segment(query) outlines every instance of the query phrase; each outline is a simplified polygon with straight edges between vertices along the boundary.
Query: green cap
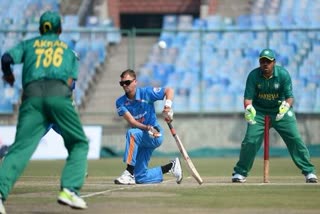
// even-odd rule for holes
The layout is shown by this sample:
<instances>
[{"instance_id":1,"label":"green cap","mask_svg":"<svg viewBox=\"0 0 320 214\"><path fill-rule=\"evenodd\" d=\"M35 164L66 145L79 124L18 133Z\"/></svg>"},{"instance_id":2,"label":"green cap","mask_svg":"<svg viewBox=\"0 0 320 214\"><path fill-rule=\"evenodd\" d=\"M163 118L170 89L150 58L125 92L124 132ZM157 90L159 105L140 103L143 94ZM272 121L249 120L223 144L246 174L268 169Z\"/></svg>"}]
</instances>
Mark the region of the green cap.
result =
<instances>
[{"instance_id":1,"label":"green cap","mask_svg":"<svg viewBox=\"0 0 320 214\"><path fill-rule=\"evenodd\" d=\"M40 32L41 34L48 33L58 33L58 31L61 27L61 20L60 15L56 12L51 11L47 11L43 13L40 18L40 27L39 25Z\"/></svg>"},{"instance_id":2,"label":"green cap","mask_svg":"<svg viewBox=\"0 0 320 214\"><path fill-rule=\"evenodd\" d=\"M263 49L260 54L259 56L260 60L262 58L266 58L272 61L275 59L275 53L270 49Z\"/></svg>"}]
</instances>

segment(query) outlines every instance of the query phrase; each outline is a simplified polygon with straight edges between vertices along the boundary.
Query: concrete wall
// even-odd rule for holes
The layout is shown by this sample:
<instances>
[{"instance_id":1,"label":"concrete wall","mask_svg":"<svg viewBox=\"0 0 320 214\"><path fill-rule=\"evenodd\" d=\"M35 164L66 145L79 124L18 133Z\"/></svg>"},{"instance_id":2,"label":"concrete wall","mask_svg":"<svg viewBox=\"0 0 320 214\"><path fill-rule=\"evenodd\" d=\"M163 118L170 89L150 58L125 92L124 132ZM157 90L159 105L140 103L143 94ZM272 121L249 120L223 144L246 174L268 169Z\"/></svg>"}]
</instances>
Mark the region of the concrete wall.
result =
<instances>
[{"instance_id":1,"label":"concrete wall","mask_svg":"<svg viewBox=\"0 0 320 214\"><path fill-rule=\"evenodd\" d=\"M121 23L120 22L120 13L131 14L177 14L196 13L200 13L200 5L201 1L199 0L153 0L154 1L146 0L108 0L108 13L110 17L114 20L115 25L119 27ZM209 5L215 6L217 4L213 4ZM217 0L212 0L210 1L215 2ZM211 10L214 11L214 9Z\"/></svg>"}]
</instances>

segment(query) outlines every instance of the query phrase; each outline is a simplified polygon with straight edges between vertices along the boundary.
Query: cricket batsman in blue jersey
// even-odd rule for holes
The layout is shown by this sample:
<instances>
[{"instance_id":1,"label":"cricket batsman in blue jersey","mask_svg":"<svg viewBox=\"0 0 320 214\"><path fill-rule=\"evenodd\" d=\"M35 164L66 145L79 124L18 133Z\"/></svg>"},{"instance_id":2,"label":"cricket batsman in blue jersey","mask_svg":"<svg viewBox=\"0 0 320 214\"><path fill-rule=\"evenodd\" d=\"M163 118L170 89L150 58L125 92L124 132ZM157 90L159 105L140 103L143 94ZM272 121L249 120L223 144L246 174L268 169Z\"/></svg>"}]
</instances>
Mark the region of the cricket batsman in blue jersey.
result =
<instances>
[{"instance_id":1,"label":"cricket batsman in blue jersey","mask_svg":"<svg viewBox=\"0 0 320 214\"><path fill-rule=\"evenodd\" d=\"M163 174L170 173L176 178L176 182L180 184L183 178L183 174L179 158L176 158L169 163L165 165L152 168L147 168L152 155L153 151L161 145L163 141L163 129L158 123L154 105L157 100L162 100L166 99L162 114L167 122L173 119L172 101L174 96L174 90L171 88L163 88L145 87L141 88L137 87L136 72L130 69L129 69L122 72L120 76L121 80L120 85L124 89L125 94L116 100L116 106L118 115L124 118L128 123L130 127L126 133L126 145L123 160L127 165L126 169L121 176L114 180L115 184L130 185L135 184L158 183L163 182Z\"/></svg>"}]
</instances>

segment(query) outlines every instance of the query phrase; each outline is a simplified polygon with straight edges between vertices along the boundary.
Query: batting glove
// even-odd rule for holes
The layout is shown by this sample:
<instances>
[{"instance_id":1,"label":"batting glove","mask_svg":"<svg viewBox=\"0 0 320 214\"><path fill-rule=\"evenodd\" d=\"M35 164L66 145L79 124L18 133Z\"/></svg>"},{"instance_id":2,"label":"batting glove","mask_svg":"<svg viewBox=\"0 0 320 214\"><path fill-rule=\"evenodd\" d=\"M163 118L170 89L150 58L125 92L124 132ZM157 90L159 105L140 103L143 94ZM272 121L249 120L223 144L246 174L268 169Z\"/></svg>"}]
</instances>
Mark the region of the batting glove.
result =
<instances>
[{"instance_id":1,"label":"batting glove","mask_svg":"<svg viewBox=\"0 0 320 214\"><path fill-rule=\"evenodd\" d=\"M165 106L162 112L162 114L164 118L165 121L167 122L171 122L173 119L173 113L174 115L173 110L169 107Z\"/></svg>"},{"instance_id":2,"label":"batting glove","mask_svg":"<svg viewBox=\"0 0 320 214\"><path fill-rule=\"evenodd\" d=\"M276 121L277 121L281 120L288 111L290 108L290 104L285 101L283 101L280 106L279 109L279 111L276 117Z\"/></svg>"},{"instance_id":3,"label":"batting glove","mask_svg":"<svg viewBox=\"0 0 320 214\"><path fill-rule=\"evenodd\" d=\"M244 117L245 115L245 120L250 124L254 124L257 122L254 119L256 115L256 111L252 105L251 104L246 107Z\"/></svg>"},{"instance_id":4,"label":"batting glove","mask_svg":"<svg viewBox=\"0 0 320 214\"><path fill-rule=\"evenodd\" d=\"M147 126L148 131L148 135L149 133L150 137L155 138L157 138L161 136L161 134L158 129L157 129L154 127L150 125Z\"/></svg>"}]
</instances>

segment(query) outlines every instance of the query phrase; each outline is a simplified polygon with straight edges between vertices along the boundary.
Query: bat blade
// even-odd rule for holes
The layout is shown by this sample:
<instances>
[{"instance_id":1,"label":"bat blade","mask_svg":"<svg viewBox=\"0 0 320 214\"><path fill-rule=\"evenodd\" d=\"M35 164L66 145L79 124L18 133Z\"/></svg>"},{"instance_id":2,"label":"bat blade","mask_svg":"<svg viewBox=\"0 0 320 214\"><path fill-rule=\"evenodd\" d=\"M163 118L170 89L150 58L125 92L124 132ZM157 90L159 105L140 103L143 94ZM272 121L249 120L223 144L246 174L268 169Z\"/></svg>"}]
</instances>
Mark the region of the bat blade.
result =
<instances>
[{"instance_id":1,"label":"bat blade","mask_svg":"<svg viewBox=\"0 0 320 214\"><path fill-rule=\"evenodd\" d=\"M186 150L179 137L176 133L176 132L171 123L170 121L168 124L168 125L172 135L174 138L178 148L183 158L184 159L187 166L187 168L189 172L196 181L201 185L203 182L202 178L201 177L193 163Z\"/></svg>"}]
</instances>

